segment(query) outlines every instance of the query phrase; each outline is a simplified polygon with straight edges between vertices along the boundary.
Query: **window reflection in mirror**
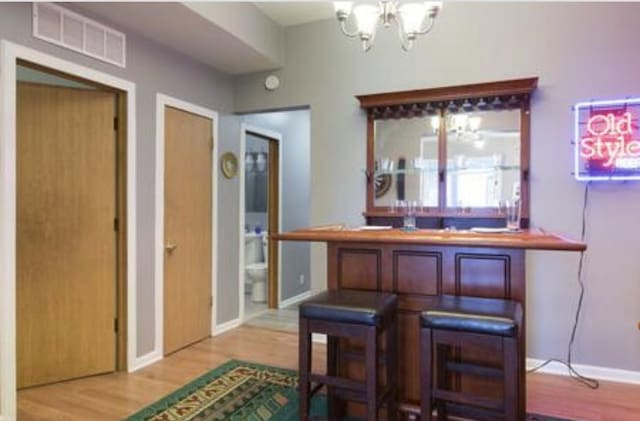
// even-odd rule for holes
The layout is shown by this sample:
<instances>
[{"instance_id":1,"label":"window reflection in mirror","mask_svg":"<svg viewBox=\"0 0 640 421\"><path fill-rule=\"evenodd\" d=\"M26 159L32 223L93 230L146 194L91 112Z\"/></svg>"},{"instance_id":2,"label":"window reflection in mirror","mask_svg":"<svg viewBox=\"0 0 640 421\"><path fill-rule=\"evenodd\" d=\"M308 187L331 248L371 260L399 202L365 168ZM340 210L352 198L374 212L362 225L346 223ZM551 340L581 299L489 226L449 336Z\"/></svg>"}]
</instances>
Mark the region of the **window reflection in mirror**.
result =
<instances>
[{"instance_id":1,"label":"window reflection in mirror","mask_svg":"<svg viewBox=\"0 0 640 421\"><path fill-rule=\"evenodd\" d=\"M520 109L452 113L445 114L446 131L447 177L446 206L460 210L477 207L498 207L502 200L511 200L515 193L519 195L520 181Z\"/></svg>"},{"instance_id":2,"label":"window reflection in mirror","mask_svg":"<svg viewBox=\"0 0 640 421\"><path fill-rule=\"evenodd\" d=\"M431 116L393 119L375 119L374 136L375 149L374 153L375 165L375 207L393 207L397 200L403 200L416 201L419 206L436 208L438 204L438 137L431 125Z\"/></svg>"}]
</instances>

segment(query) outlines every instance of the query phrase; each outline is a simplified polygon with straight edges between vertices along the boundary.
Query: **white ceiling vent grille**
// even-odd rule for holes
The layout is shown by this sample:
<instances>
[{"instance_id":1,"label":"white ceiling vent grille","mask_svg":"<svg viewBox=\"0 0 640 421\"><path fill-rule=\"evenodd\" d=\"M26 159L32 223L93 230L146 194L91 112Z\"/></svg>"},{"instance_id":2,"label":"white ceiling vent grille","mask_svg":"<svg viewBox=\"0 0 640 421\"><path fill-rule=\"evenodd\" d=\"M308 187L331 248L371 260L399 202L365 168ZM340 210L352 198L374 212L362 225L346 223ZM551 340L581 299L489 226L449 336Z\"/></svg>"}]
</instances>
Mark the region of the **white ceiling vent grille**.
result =
<instances>
[{"instance_id":1,"label":"white ceiling vent grille","mask_svg":"<svg viewBox=\"0 0 640 421\"><path fill-rule=\"evenodd\" d=\"M54 4L35 2L33 6L33 36L46 41L124 68L126 64L126 38L124 34L85 17Z\"/></svg>"}]
</instances>

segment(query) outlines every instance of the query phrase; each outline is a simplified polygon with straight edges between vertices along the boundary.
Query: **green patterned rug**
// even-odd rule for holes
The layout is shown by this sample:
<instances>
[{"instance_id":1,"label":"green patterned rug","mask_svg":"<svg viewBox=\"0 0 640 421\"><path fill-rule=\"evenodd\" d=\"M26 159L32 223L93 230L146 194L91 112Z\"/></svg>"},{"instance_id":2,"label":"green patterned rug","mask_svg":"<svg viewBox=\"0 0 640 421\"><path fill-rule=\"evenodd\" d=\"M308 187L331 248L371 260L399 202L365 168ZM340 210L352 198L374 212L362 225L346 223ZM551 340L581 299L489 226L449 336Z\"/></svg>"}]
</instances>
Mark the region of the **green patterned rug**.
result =
<instances>
[{"instance_id":1,"label":"green patterned rug","mask_svg":"<svg viewBox=\"0 0 640 421\"><path fill-rule=\"evenodd\" d=\"M297 411L298 407L297 392L297 371L233 360L209 372L151 405L128 417L125 421L216 421L220 420L239 421L298 421ZM326 415L326 402L323 396L317 396L312 403L312 415ZM557 418L528 414L527 421L568 421Z\"/></svg>"}]
</instances>

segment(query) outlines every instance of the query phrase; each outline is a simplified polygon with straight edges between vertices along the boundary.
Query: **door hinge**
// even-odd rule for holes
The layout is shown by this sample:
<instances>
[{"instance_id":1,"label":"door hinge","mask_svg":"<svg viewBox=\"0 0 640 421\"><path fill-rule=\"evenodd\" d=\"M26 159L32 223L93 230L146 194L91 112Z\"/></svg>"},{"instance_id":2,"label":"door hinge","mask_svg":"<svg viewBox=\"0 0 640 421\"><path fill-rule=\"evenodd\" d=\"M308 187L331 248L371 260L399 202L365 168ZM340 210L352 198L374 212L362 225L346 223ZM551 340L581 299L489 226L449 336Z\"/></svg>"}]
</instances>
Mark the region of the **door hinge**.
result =
<instances>
[{"instance_id":1,"label":"door hinge","mask_svg":"<svg viewBox=\"0 0 640 421\"><path fill-rule=\"evenodd\" d=\"M213 296L211 296L210 299L210 304L209 302L210 307L213 307Z\"/></svg>"},{"instance_id":2,"label":"door hinge","mask_svg":"<svg viewBox=\"0 0 640 421\"><path fill-rule=\"evenodd\" d=\"M119 231L119 222L118 218L114 218L113 225L114 223L114 231Z\"/></svg>"},{"instance_id":3,"label":"door hinge","mask_svg":"<svg viewBox=\"0 0 640 421\"><path fill-rule=\"evenodd\" d=\"M117 333L118 331L118 318L114 318L114 332Z\"/></svg>"},{"instance_id":4,"label":"door hinge","mask_svg":"<svg viewBox=\"0 0 640 421\"><path fill-rule=\"evenodd\" d=\"M119 124L118 117L114 117L113 123L114 125L114 127L113 127L115 131L117 131L119 126Z\"/></svg>"},{"instance_id":5,"label":"door hinge","mask_svg":"<svg viewBox=\"0 0 640 421\"><path fill-rule=\"evenodd\" d=\"M214 140L212 136L210 139L210 147L212 151L214 148Z\"/></svg>"}]
</instances>

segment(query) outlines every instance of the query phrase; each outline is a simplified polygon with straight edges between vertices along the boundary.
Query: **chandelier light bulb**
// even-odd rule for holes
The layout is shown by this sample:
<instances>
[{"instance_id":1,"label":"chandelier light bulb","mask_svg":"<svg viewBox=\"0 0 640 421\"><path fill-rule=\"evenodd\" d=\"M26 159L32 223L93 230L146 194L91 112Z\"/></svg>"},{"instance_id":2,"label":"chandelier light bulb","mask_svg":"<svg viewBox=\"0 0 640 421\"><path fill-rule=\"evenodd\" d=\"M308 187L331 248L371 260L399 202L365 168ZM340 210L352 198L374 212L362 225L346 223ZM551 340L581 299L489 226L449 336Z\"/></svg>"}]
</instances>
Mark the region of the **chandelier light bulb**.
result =
<instances>
[{"instance_id":1,"label":"chandelier light bulb","mask_svg":"<svg viewBox=\"0 0 640 421\"><path fill-rule=\"evenodd\" d=\"M351 14L353 6L353 2L345 1L337 1L339 2L334 2L334 9L339 20L342 19L346 19Z\"/></svg>"},{"instance_id":2,"label":"chandelier light bulb","mask_svg":"<svg viewBox=\"0 0 640 421\"><path fill-rule=\"evenodd\" d=\"M409 39L414 39L422 26L422 25L427 13L427 7L426 3L406 3L408 4L403 4L398 7L398 15L405 33Z\"/></svg>"},{"instance_id":3,"label":"chandelier light bulb","mask_svg":"<svg viewBox=\"0 0 640 421\"><path fill-rule=\"evenodd\" d=\"M362 4L356 6L353 11L355 17L359 35L361 40L364 42L372 41L374 37L380 15L378 7L370 4Z\"/></svg>"},{"instance_id":4,"label":"chandelier light bulb","mask_svg":"<svg viewBox=\"0 0 640 421\"><path fill-rule=\"evenodd\" d=\"M468 122L469 129L473 132L477 132L480 128L482 119L482 117L478 116L472 116L474 117L469 117Z\"/></svg>"},{"instance_id":5,"label":"chandelier light bulb","mask_svg":"<svg viewBox=\"0 0 640 421\"><path fill-rule=\"evenodd\" d=\"M438 116L432 116L431 119L431 126L435 134L438 134L440 126L440 117Z\"/></svg>"}]
</instances>

